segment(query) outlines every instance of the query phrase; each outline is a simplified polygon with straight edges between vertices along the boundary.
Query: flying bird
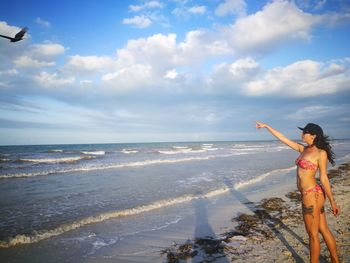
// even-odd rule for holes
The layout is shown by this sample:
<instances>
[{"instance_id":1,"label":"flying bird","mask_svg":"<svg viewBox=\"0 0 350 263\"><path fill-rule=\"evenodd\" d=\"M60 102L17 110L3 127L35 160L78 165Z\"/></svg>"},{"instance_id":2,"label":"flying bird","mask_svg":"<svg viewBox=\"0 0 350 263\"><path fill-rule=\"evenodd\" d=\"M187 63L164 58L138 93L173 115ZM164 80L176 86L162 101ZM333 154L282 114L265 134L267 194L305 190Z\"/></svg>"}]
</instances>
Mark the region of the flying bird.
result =
<instances>
[{"instance_id":1,"label":"flying bird","mask_svg":"<svg viewBox=\"0 0 350 263\"><path fill-rule=\"evenodd\" d=\"M9 39L12 42L17 42L23 39L24 36L28 29L29 28L25 27L20 30L22 31L20 31L16 34L14 38L12 37L7 36L3 35L0 35L1 37Z\"/></svg>"}]
</instances>

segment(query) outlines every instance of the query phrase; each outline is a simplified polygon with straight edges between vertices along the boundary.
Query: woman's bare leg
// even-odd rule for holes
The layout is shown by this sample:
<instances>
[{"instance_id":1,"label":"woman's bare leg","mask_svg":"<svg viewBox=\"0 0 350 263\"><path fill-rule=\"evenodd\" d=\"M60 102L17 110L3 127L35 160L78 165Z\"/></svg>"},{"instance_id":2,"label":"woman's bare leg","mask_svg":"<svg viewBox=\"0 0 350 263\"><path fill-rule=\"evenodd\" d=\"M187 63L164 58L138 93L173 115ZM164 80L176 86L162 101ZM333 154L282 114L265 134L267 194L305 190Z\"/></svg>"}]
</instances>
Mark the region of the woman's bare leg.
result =
<instances>
[{"instance_id":1,"label":"woman's bare leg","mask_svg":"<svg viewBox=\"0 0 350 263\"><path fill-rule=\"evenodd\" d=\"M337 254L337 250L336 243L335 239L330 230L327 223L325 213L321 211L319 227L320 233L321 233L330 253L332 262L334 263L338 263L339 261L338 255Z\"/></svg>"},{"instance_id":2,"label":"woman's bare leg","mask_svg":"<svg viewBox=\"0 0 350 263\"><path fill-rule=\"evenodd\" d=\"M320 243L319 234L320 220L321 208L324 202L324 197L318 193L308 193L303 196L303 217L305 225L306 230L309 236L310 260L311 263L318 263L320 254Z\"/></svg>"}]
</instances>

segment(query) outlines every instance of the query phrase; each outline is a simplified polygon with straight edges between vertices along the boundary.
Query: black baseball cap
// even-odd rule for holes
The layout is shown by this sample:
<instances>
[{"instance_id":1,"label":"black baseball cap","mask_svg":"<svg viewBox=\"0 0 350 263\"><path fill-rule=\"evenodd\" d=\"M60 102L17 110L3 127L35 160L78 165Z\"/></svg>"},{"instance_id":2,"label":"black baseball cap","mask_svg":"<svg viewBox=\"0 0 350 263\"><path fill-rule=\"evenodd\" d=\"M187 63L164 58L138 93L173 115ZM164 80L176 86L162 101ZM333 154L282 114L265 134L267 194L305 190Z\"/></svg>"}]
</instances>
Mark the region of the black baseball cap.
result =
<instances>
[{"instance_id":1,"label":"black baseball cap","mask_svg":"<svg viewBox=\"0 0 350 263\"><path fill-rule=\"evenodd\" d=\"M297 127L305 133L308 133L314 135L318 135L323 136L323 132L322 128L318 125L313 123L309 123L303 128L299 127Z\"/></svg>"}]
</instances>

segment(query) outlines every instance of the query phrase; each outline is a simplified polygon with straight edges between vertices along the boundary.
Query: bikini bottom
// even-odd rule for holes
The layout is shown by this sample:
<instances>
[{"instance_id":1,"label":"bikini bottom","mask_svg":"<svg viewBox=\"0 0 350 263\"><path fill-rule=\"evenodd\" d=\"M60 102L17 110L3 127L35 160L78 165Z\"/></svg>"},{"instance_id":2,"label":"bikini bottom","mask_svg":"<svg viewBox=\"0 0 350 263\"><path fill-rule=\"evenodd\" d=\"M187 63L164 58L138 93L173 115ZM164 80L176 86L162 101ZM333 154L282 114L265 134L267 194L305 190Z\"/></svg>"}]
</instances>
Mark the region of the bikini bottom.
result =
<instances>
[{"instance_id":1,"label":"bikini bottom","mask_svg":"<svg viewBox=\"0 0 350 263\"><path fill-rule=\"evenodd\" d=\"M316 186L308 188L308 189L302 192L302 196L305 196L310 193L316 193L315 197L316 199L318 198L318 194L323 194L325 197L325 193L324 190L321 186L317 184ZM314 206L313 205L309 206L305 206L303 203L302 208L303 213L308 214L313 214L314 208ZM325 212L324 211L324 206L322 206L320 210L321 213Z\"/></svg>"},{"instance_id":2,"label":"bikini bottom","mask_svg":"<svg viewBox=\"0 0 350 263\"><path fill-rule=\"evenodd\" d=\"M324 194L324 189L322 188L323 187L317 184L316 186L308 188L308 189L302 192L302 195L305 195L309 193L320 193Z\"/></svg>"}]
</instances>

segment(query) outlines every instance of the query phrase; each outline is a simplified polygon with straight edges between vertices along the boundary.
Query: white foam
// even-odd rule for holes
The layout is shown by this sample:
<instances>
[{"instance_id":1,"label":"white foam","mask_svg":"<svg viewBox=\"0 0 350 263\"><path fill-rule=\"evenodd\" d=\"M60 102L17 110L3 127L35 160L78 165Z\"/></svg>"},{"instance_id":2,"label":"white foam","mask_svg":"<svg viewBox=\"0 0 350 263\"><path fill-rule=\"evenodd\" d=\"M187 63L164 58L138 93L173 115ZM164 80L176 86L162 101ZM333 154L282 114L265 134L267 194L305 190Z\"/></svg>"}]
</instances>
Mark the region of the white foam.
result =
<instances>
[{"instance_id":1,"label":"white foam","mask_svg":"<svg viewBox=\"0 0 350 263\"><path fill-rule=\"evenodd\" d=\"M152 228L152 231L159 230L166 228L171 225L176 224L182 220L183 218L179 216L177 216L173 221L169 221L164 224L164 225Z\"/></svg>"},{"instance_id":2,"label":"white foam","mask_svg":"<svg viewBox=\"0 0 350 263\"><path fill-rule=\"evenodd\" d=\"M202 149L200 150L193 150L189 152L191 153L202 153L206 152L206 149Z\"/></svg>"},{"instance_id":3,"label":"white foam","mask_svg":"<svg viewBox=\"0 0 350 263\"><path fill-rule=\"evenodd\" d=\"M218 148L204 148L209 151L214 151L218 150Z\"/></svg>"},{"instance_id":4,"label":"white foam","mask_svg":"<svg viewBox=\"0 0 350 263\"><path fill-rule=\"evenodd\" d=\"M106 166L93 166L73 168L61 170L56 170L39 172L31 173L24 173L14 174L0 175L0 179L6 179L26 177L41 176L55 174L67 173L72 172L81 172L92 171L112 169L117 169L131 167L136 167L161 164L166 164L184 162L196 161L207 160L213 158L213 156L206 156L204 157L193 157L177 159L160 159L140 161L127 163L118 164Z\"/></svg>"},{"instance_id":5,"label":"white foam","mask_svg":"<svg viewBox=\"0 0 350 263\"><path fill-rule=\"evenodd\" d=\"M30 159L22 158L24 159L19 159L20 162L24 162L41 163L69 163L76 162L80 160L92 158L90 157L83 156L79 156L75 157L71 157L55 158L46 158Z\"/></svg>"},{"instance_id":6,"label":"white foam","mask_svg":"<svg viewBox=\"0 0 350 263\"><path fill-rule=\"evenodd\" d=\"M239 148L243 149L254 148L265 148L269 146L264 145L255 145L239 144L235 144L233 147L234 149Z\"/></svg>"},{"instance_id":7,"label":"white foam","mask_svg":"<svg viewBox=\"0 0 350 263\"><path fill-rule=\"evenodd\" d=\"M215 151L219 149L217 148L213 148L213 144L202 144L202 149L206 151Z\"/></svg>"},{"instance_id":8,"label":"white foam","mask_svg":"<svg viewBox=\"0 0 350 263\"><path fill-rule=\"evenodd\" d=\"M171 148L178 149L191 149L187 146L174 146Z\"/></svg>"},{"instance_id":9,"label":"white foam","mask_svg":"<svg viewBox=\"0 0 350 263\"><path fill-rule=\"evenodd\" d=\"M70 223L67 223L50 230L44 230L36 231L31 235L19 235L10 238L6 241L0 241L0 248L7 248L12 247L18 245L34 243L38 242L45 239L51 238L76 229L83 227L87 225L99 223L109 220L118 218L136 215L147 212L191 201L200 198L209 198L226 193L231 189L225 187L223 188L214 190L202 195L186 195L171 199L162 200L154 202L150 204L138 206L133 208L108 212L99 214L94 216L90 216Z\"/></svg>"},{"instance_id":10,"label":"white foam","mask_svg":"<svg viewBox=\"0 0 350 263\"><path fill-rule=\"evenodd\" d=\"M118 238L114 239L113 238L108 240L104 240L104 239L99 238L91 244L93 245L93 246L91 251L88 254L88 256L90 256L96 253L96 251L102 248L103 247L114 245L118 240Z\"/></svg>"},{"instance_id":11,"label":"white foam","mask_svg":"<svg viewBox=\"0 0 350 263\"><path fill-rule=\"evenodd\" d=\"M83 154L90 155L105 155L105 151L82 151Z\"/></svg>"},{"instance_id":12,"label":"white foam","mask_svg":"<svg viewBox=\"0 0 350 263\"><path fill-rule=\"evenodd\" d=\"M157 209L178 204L185 202L191 201L194 197L189 195L172 199L159 201L150 204L128 209L103 213L97 215L84 218L80 220L65 224L51 230L42 230L38 231L31 235L18 235L12 238L7 241L0 241L0 247L6 248L18 245L23 244L35 243L45 239L60 235L69 231L71 231L90 224L94 224L98 223L112 219L129 216L151 211Z\"/></svg>"},{"instance_id":13,"label":"white foam","mask_svg":"<svg viewBox=\"0 0 350 263\"><path fill-rule=\"evenodd\" d=\"M236 183L234 186L234 189L238 189L243 188L248 186L259 182L272 175L282 173L287 173L291 171L296 169L295 165L294 167L293 165L292 167L280 169L278 169L262 174L256 177L246 181Z\"/></svg>"},{"instance_id":14,"label":"white foam","mask_svg":"<svg viewBox=\"0 0 350 263\"><path fill-rule=\"evenodd\" d=\"M130 149L122 149L121 152L125 154L134 154L140 152L138 150Z\"/></svg>"},{"instance_id":15,"label":"white foam","mask_svg":"<svg viewBox=\"0 0 350 263\"><path fill-rule=\"evenodd\" d=\"M191 148L177 148L179 149L169 150L170 151L159 150L158 153L163 154L169 155L180 154L194 152Z\"/></svg>"},{"instance_id":16,"label":"white foam","mask_svg":"<svg viewBox=\"0 0 350 263\"><path fill-rule=\"evenodd\" d=\"M209 192L204 195L203 196L207 198L209 198L220 195L224 194L230 191L230 188L226 187L225 187L215 190Z\"/></svg>"}]
</instances>

